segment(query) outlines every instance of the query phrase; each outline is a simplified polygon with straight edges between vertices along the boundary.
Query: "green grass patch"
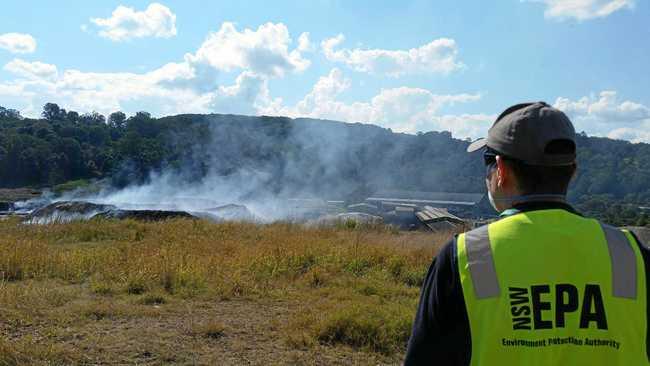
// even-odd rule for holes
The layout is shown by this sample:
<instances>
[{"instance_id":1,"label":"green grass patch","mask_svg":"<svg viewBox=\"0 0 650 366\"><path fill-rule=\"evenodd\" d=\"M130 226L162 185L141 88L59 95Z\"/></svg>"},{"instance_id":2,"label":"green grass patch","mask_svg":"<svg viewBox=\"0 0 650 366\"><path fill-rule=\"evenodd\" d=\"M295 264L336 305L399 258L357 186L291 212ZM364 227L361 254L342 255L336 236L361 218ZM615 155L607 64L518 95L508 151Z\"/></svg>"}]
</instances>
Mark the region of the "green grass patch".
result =
<instances>
[{"instance_id":1,"label":"green grass patch","mask_svg":"<svg viewBox=\"0 0 650 366\"><path fill-rule=\"evenodd\" d=\"M70 181L52 187L52 192L57 195L61 195L65 193L70 192L77 190L83 189L85 191L91 188L91 182L87 180L82 179L78 180Z\"/></svg>"},{"instance_id":2,"label":"green grass patch","mask_svg":"<svg viewBox=\"0 0 650 366\"><path fill-rule=\"evenodd\" d=\"M306 313L299 315L294 319L287 332L287 342L297 347L306 347L318 343L329 346L344 345L365 351L376 352L387 355L403 352L411 332L415 306L415 302L411 301L395 303L385 303L360 299L339 303L333 303L325 308L320 310L320 314Z\"/></svg>"}]
</instances>

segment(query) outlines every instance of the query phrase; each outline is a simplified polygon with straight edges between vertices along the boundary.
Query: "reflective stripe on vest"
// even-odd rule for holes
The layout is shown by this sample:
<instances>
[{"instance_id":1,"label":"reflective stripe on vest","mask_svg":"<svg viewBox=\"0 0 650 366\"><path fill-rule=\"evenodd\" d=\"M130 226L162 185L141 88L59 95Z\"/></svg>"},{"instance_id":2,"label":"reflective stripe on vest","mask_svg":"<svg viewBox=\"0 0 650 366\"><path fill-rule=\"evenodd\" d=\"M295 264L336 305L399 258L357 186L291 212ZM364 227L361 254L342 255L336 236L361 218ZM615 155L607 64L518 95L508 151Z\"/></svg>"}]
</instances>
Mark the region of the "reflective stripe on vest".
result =
<instances>
[{"instance_id":1,"label":"reflective stripe on vest","mask_svg":"<svg viewBox=\"0 0 650 366\"><path fill-rule=\"evenodd\" d=\"M636 257L631 244L623 232L617 228L601 223L607 242L611 260L612 272L612 295L616 297L636 299L637 294L637 278Z\"/></svg>"},{"instance_id":2,"label":"reflective stripe on vest","mask_svg":"<svg viewBox=\"0 0 650 366\"><path fill-rule=\"evenodd\" d=\"M487 225L464 234L467 254L468 266L477 299L482 299L500 296L500 288L493 258ZM636 299L637 285L637 278L636 257L630 242L622 231L617 228L601 223L606 239L610 256L612 272L612 292L613 297Z\"/></svg>"},{"instance_id":3,"label":"reflective stripe on vest","mask_svg":"<svg viewBox=\"0 0 650 366\"><path fill-rule=\"evenodd\" d=\"M474 285L475 294L477 299L481 299L500 296L500 289L498 279L492 254L488 231L488 224L475 230L469 232L465 234L466 247L469 271Z\"/></svg>"}]
</instances>

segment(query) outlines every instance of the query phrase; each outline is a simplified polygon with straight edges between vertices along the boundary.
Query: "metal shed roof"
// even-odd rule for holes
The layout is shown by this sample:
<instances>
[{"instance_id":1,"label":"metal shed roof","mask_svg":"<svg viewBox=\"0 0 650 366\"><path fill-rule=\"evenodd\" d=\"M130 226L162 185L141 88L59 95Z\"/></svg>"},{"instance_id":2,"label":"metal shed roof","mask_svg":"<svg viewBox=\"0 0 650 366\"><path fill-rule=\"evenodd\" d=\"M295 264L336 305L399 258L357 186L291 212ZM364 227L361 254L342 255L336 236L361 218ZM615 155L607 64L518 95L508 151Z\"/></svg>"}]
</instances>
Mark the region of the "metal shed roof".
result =
<instances>
[{"instance_id":1,"label":"metal shed roof","mask_svg":"<svg viewBox=\"0 0 650 366\"><path fill-rule=\"evenodd\" d=\"M469 205L475 205L483 198L484 194L478 193L457 193L435 192L412 191L400 190L385 190L376 192L372 197L368 198L368 201L393 201L416 202L424 202L448 204Z\"/></svg>"},{"instance_id":2,"label":"metal shed roof","mask_svg":"<svg viewBox=\"0 0 650 366\"><path fill-rule=\"evenodd\" d=\"M448 212L447 210L428 206L425 206L423 210L417 212L416 215L422 222L445 221L449 221L457 223L463 223L464 221L460 218Z\"/></svg>"}]
</instances>

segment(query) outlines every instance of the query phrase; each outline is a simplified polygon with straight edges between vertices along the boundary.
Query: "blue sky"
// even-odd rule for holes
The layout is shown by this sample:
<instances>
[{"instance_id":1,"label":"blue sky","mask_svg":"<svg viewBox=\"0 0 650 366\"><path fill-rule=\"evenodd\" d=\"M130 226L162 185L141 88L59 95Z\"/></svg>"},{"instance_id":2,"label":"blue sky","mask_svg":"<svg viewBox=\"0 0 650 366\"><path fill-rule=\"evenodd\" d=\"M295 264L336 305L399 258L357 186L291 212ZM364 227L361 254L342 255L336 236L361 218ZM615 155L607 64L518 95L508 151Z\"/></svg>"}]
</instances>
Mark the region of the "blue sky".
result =
<instances>
[{"instance_id":1,"label":"blue sky","mask_svg":"<svg viewBox=\"0 0 650 366\"><path fill-rule=\"evenodd\" d=\"M130 115L143 109L157 116L181 113L229 113L300 116L377 124L401 132L449 130L458 138L483 136L497 114L510 105L521 101L544 100L568 112L579 131L637 142L650 142L650 74L647 70L650 60L650 2L638 0L610 0L388 1L315 0L311 1L203 1L61 1L57 6L48 1L8 2L0 15L0 106L18 109L26 116L37 116L45 102L55 102L65 108L82 112L96 111L107 114L119 109Z\"/></svg>"}]
</instances>

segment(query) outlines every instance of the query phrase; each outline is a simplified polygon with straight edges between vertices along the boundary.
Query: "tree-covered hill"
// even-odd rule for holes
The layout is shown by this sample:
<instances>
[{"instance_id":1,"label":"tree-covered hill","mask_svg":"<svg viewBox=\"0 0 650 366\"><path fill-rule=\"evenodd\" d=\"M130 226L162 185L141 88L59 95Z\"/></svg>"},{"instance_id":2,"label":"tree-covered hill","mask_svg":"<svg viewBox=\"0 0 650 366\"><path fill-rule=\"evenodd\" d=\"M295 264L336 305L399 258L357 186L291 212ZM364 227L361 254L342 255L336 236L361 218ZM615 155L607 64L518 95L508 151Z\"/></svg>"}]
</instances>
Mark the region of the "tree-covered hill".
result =
<instances>
[{"instance_id":1,"label":"tree-covered hill","mask_svg":"<svg viewBox=\"0 0 650 366\"><path fill-rule=\"evenodd\" d=\"M171 174L185 181L199 181L216 177L236 177L249 197L255 197L259 190L285 197L312 196L334 199L362 199L380 189L456 192L485 192L481 157L464 153L469 141L454 139L449 132L430 132L414 135L395 133L377 126L308 119L292 119L281 117L253 117L229 115L182 115L154 118L144 111L128 118L121 112L113 113L107 118L96 113L82 114L62 109L48 102L40 119L22 118L18 112L0 107L0 187L50 186L77 179L108 178L116 187L146 182L152 172ZM645 224L640 206L650 206L650 145L581 135L577 136L579 152L579 172L570 190L570 199L587 214L600 216L616 223Z\"/></svg>"}]
</instances>

